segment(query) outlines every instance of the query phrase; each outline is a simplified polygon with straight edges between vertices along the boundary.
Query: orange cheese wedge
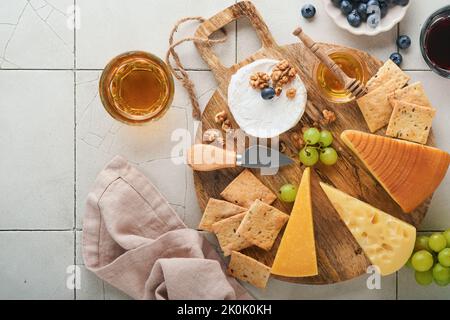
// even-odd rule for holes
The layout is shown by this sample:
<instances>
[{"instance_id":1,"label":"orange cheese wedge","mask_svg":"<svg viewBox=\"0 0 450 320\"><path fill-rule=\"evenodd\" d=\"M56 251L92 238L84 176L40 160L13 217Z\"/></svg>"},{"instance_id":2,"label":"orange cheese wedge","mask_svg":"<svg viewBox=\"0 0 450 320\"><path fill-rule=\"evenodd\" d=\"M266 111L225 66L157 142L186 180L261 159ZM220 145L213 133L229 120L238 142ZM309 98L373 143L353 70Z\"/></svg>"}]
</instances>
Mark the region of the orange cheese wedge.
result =
<instances>
[{"instance_id":1,"label":"orange cheese wedge","mask_svg":"<svg viewBox=\"0 0 450 320\"><path fill-rule=\"evenodd\" d=\"M318 275L313 222L310 183L310 168L306 168L303 174L294 205L287 225L276 255L271 271L272 274L289 277L304 277Z\"/></svg>"},{"instance_id":2,"label":"orange cheese wedge","mask_svg":"<svg viewBox=\"0 0 450 320\"><path fill-rule=\"evenodd\" d=\"M346 130L341 134L341 138L348 147L355 153L394 200L397 202L404 212L411 212L432 195L443 179L450 163L450 154L438 149L410 142L366 133L352 130Z\"/></svg>"}]
</instances>

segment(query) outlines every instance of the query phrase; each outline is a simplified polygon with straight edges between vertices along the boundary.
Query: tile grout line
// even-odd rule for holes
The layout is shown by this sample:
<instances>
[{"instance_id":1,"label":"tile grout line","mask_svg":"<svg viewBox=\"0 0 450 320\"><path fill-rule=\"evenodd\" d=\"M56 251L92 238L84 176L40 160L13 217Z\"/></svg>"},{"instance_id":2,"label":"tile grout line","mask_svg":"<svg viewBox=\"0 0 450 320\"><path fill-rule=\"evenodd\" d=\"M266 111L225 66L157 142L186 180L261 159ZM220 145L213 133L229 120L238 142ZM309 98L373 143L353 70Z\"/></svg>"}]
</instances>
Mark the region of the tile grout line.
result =
<instances>
[{"instance_id":1,"label":"tile grout line","mask_svg":"<svg viewBox=\"0 0 450 320\"><path fill-rule=\"evenodd\" d=\"M73 83L74 111L73 115L74 123L74 155L74 184L73 197L74 201L73 214L73 221L74 252L73 263L76 267L77 257L77 237L76 233L77 219L77 208L76 193L77 189L76 185L77 179L76 177L77 173L76 160L77 162L76 138L77 134L76 111L76 101L77 103L76 95L77 91L76 84L77 79L76 72L77 68L76 61L76 44L77 16L78 10L77 5L77 1L73 0L74 11L73 20L73 41L74 45L73 70ZM75 301L77 298L76 286L74 286L73 297ZM76 278L76 272L75 275Z\"/></svg>"}]
</instances>

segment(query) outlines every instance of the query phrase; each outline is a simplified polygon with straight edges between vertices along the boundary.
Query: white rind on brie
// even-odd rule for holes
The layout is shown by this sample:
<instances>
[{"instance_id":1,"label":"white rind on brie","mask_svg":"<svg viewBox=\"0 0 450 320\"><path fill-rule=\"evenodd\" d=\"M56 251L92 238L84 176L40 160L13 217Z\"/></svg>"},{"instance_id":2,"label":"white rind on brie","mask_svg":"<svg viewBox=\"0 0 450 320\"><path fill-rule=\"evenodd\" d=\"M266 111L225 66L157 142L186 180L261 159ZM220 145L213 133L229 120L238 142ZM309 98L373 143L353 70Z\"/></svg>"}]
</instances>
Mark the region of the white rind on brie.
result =
<instances>
[{"instance_id":1,"label":"white rind on brie","mask_svg":"<svg viewBox=\"0 0 450 320\"><path fill-rule=\"evenodd\" d=\"M260 59L239 69L232 77L228 89L228 105L233 116L240 128L248 134L255 137L264 138L273 138L290 129L298 123L304 113L307 99L307 94L306 89L302 81L298 75L288 84L283 86L283 91L281 95L269 100L262 99L260 90L252 88L249 82L251 75L257 72L264 72L270 75L272 70L279 61L271 59ZM286 91L290 88L294 88L297 90L296 95L293 99L286 98Z\"/></svg>"}]
</instances>

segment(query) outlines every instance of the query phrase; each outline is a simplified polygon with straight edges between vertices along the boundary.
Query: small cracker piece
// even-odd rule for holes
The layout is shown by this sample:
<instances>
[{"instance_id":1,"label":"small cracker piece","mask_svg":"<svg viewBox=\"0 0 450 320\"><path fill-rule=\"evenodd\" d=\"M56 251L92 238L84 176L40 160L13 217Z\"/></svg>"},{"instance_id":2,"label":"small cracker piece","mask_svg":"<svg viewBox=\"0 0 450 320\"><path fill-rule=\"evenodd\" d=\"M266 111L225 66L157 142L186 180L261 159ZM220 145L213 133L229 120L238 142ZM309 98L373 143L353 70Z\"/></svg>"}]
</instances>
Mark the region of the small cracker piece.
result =
<instances>
[{"instance_id":1,"label":"small cracker piece","mask_svg":"<svg viewBox=\"0 0 450 320\"><path fill-rule=\"evenodd\" d=\"M277 196L267 187L259 180L247 169L245 169L224 189L220 195L225 199L230 202L246 208L250 207L254 201L258 199L266 203L271 204L276 200Z\"/></svg>"},{"instance_id":2,"label":"small cracker piece","mask_svg":"<svg viewBox=\"0 0 450 320\"><path fill-rule=\"evenodd\" d=\"M394 80L392 85L392 91L402 88L411 78L405 73L389 58L384 64L372 78L367 82L366 86L369 92L370 92L378 88L387 82L387 81Z\"/></svg>"},{"instance_id":3,"label":"small cracker piece","mask_svg":"<svg viewBox=\"0 0 450 320\"><path fill-rule=\"evenodd\" d=\"M268 280L270 276L270 268L262 263L250 257L238 252L234 251L231 254L231 258L228 267L227 272L232 276L236 278L249 283L259 288L263 289L266 287Z\"/></svg>"},{"instance_id":4,"label":"small cracker piece","mask_svg":"<svg viewBox=\"0 0 450 320\"><path fill-rule=\"evenodd\" d=\"M245 213L238 214L228 218L215 223L212 226L213 231L216 235L220 245L225 256L229 256L232 250L240 251L241 250L251 246L252 244L248 241L236 233L237 230L247 212L243 212Z\"/></svg>"},{"instance_id":5,"label":"small cracker piece","mask_svg":"<svg viewBox=\"0 0 450 320\"><path fill-rule=\"evenodd\" d=\"M420 106L402 101L393 100L394 109L385 135L424 144L427 142L432 123L433 117L435 116L436 110L432 108Z\"/></svg>"},{"instance_id":6,"label":"small cracker piece","mask_svg":"<svg viewBox=\"0 0 450 320\"><path fill-rule=\"evenodd\" d=\"M431 103L428 98L421 82L417 82L400 89L396 90L391 94L389 96L389 100L392 104L391 100L399 100L404 102L411 103L425 107L432 108Z\"/></svg>"},{"instance_id":7,"label":"small cracker piece","mask_svg":"<svg viewBox=\"0 0 450 320\"><path fill-rule=\"evenodd\" d=\"M210 198L205 209L203 216L199 224L198 229L213 232L212 226L214 223L227 218L246 211L247 209L236 205L227 201Z\"/></svg>"},{"instance_id":8,"label":"small cracker piece","mask_svg":"<svg viewBox=\"0 0 450 320\"><path fill-rule=\"evenodd\" d=\"M388 100L388 94L392 92L392 87L395 81L393 78L381 86L365 95L357 100L358 105L370 130L372 133L380 129L388 124L392 113L392 107Z\"/></svg>"},{"instance_id":9,"label":"small cracker piece","mask_svg":"<svg viewBox=\"0 0 450 320\"><path fill-rule=\"evenodd\" d=\"M271 249L282 227L285 225L289 218L289 216L281 211L257 199L249 209L242 222L237 230L237 234L241 236L253 244L267 251Z\"/></svg>"}]
</instances>

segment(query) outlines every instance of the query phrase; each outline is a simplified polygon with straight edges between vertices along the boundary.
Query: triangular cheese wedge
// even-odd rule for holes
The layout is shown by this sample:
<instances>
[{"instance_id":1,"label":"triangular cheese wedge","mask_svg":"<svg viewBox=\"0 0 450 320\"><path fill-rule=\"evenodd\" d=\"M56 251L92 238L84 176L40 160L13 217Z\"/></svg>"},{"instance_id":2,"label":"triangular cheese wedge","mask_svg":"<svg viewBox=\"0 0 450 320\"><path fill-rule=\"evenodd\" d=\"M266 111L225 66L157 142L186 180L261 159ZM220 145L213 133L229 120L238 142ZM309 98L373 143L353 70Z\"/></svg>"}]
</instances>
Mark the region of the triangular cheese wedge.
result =
<instances>
[{"instance_id":1,"label":"triangular cheese wedge","mask_svg":"<svg viewBox=\"0 0 450 320\"><path fill-rule=\"evenodd\" d=\"M373 265L379 268L381 275L388 275L402 268L409 258L414 248L416 236L416 229L412 226L376 208L326 184L320 182L320 184L330 201L361 247Z\"/></svg>"},{"instance_id":2,"label":"triangular cheese wedge","mask_svg":"<svg viewBox=\"0 0 450 320\"><path fill-rule=\"evenodd\" d=\"M366 133L352 130L346 130L341 134L341 138L344 142L361 160L383 187L400 206L404 212L411 212L432 195L443 179L450 163L450 154L438 149L410 142Z\"/></svg>"},{"instance_id":3,"label":"triangular cheese wedge","mask_svg":"<svg viewBox=\"0 0 450 320\"><path fill-rule=\"evenodd\" d=\"M280 244L270 273L288 277L302 277L313 276L318 274L313 223L311 197L310 178L310 168L306 168L303 174L294 205L286 228Z\"/></svg>"}]
</instances>

